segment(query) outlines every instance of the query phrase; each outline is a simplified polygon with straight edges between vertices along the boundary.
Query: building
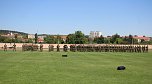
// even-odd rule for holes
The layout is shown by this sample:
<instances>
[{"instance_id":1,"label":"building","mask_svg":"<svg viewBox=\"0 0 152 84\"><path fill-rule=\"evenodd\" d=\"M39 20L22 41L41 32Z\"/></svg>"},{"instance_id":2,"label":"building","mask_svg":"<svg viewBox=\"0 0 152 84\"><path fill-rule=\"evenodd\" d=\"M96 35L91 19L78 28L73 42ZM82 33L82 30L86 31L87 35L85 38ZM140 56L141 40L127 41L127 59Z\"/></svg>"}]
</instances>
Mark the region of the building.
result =
<instances>
[{"instance_id":1,"label":"building","mask_svg":"<svg viewBox=\"0 0 152 84\"><path fill-rule=\"evenodd\" d=\"M60 35L62 40L65 42L67 38L67 35Z\"/></svg>"},{"instance_id":2,"label":"building","mask_svg":"<svg viewBox=\"0 0 152 84\"><path fill-rule=\"evenodd\" d=\"M52 35L56 38L57 38L57 36L61 37L61 39L65 42L67 38L67 35Z\"/></svg>"},{"instance_id":3,"label":"building","mask_svg":"<svg viewBox=\"0 0 152 84\"><path fill-rule=\"evenodd\" d=\"M28 34L28 39L31 38L29 39L34 39L35 37L35 35L33 34Z\"/></svg>"},{"instance_id":4,"label":"building","mask_svg":"<svg viewBox=\"0 0 152 84\"><path fill-rule=\"evenodd\" d=\"M99 37L103 34L99 31L91 31L90 34L90 38L94 38Z\"/></svg>"},{"instance_id":5,"label":"building","mask_svg":"<svg viewBox=\"0 0 152 84\"><path fill-rule=\"evenodd\" d=\"M138 39L137 40L139 44L142 40L146 41L150 41L150 37L142 36L138 36L137 35L133 36L134 39Z\"/></svg>"},{"instance_id":6,"label":"building","mask_svg":"<svg viewBox=\"0 0 152 84\"><path fill-rule=\"evenodd\" d=\"M44 41L44 39L40 38L38 38L37 42L39 43L43 43Z\"/></svg>"},{"instance_id":7,"label":"building","mask_svg":"<svg viewBox=\"0 0 152 84\"><path fill-rule=\"evenodd\" d=\"M42 34L37 36L39 37L37 38L44 40L45 37L47 37L47 34Z\"/></svg>"},{"instance_id":8,"label":"building","mask_svg":"<svg viewBox=\"0 0 152 84\"><path fill-rule=\"evenodd\" d=\"M6 34L8 35L1 35L1 36L13 39L15 38L15 35L10 35Z\"/></svg>"},{"instance_id":9,"label":"building","mask_svg":"<svg viewBox=\"0 0 152 84\"><path fill-rule=\"evenodd\" d=\"M9 33L1 35L1 36L13 39L18 38L23 38L23 36L17 33L15 33L9 32Z\"/></svg>"}]
</instances>

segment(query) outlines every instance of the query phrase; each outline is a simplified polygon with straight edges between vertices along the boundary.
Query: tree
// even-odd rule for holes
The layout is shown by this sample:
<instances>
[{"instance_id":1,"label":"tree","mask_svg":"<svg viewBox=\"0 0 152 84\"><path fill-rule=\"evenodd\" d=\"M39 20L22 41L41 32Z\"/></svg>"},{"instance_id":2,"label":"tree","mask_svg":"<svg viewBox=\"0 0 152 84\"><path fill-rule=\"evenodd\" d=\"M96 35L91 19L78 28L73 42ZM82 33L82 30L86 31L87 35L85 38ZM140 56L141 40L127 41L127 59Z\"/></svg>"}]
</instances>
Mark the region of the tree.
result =
<instances>
[{"instance_id":1,"label":"tree","mask_svg":"<svg viewBox=\"0 0 152 84\"><path fill-rule=\"evenodd\" d=\"M134 37L131 35L127 36L129 37L125 36L125 38L123 38L123 44L132 44L136 43L136 40L132 38Z\"/></svg>"},{"instance_id":2,"label":"tree","mask_svg":"<svg viewBox=\"0 0 152 84\"><path fill-rule=\"evenodd\" d=\"M26 40L26 43L33 43L33 39L31 38L29 38L27 42Z\"/></svg>"},{"instance_id":3,"label":"tree","mask_svg":"<svg viewBox=\"0 0 152 84\"><path fill-rule=\"evenodd\" d=\"M129 35L129 39L128 40L129 44L133 44L133 36L131 35Z\"/></svg>"},{"instance_id":4,"label":"tree","mask_svg":"<svg viewBox=\"0 0 152 84\"><path fill-rule=\"evenodd\" d=\"M4 43L12 43L12 39L8 38L7 37L4 41Z\"/></svg>"},{"instance_id":5,"label":"tree","mask_svg":"<svg viewBox=\"0 0 152 84\"><path fill-rule=\"evenodd\" d=\"M94 42L98 44L100 44L104 43L104 37L102 35L99 37L94 39Z\"/></svg>"},{"instance_id":6,"label":"tree","mask_svg":"<svg viewBox=\"0 0 152 84\"><path fill-rule=\"evenodd\" d=\"M119 36L116 32L115 36L114 34L110 40L111 43L118 43L116 42L118 37L119 38L120 38L120 34Z\"/></svg>"},{"instance_id":7,"label":"tree","mask_svg":"<svg viewBox=\"0 0 152 84\"><path fill-rule=\"evenodd\" d=\"M140 44L147 44L152 45L152 40L148 41L144 41Z\"/></svg>"},{"instance_id":8,"label":"tree","mask_svg":"<svg viewBox=\"0 0 152 84\"><path fill-rule=\"evenodd\" d=\"M75 44L75 34L69 34L66 39L66 43L71 44Z\"/></svg>"},{"instance_id":9,"label":"tree","mask_svg":"<svg viewBox=\"0 0 152 84\"><path fill-rule=\"evenodd\" d=\"M15 43L19 43L18 36L18 34L15 34L14 39L15 37L14 41L15 39ZM13 40L12 39L12 41L13 41Z\"/></svg>"},{"instance_id":10,"label":"tree","mask_svg":"<svg viewBox=\"0 0 152 84\"><path fill-rule=\"evenodd\" d=\"M146 40L143 39L141 39L141 43L142 43Z\"/></svg>"},{"instance_id":11,"label":"tree","mask_svg":"<svg viewBox=\"0 0 152 84\"><path fill-rule=\"evenodd\" d=\"M123 39L121 38L117 38L115 44L123 44Z\"/></svg>"},{"instance_id":12,"label":"tree","mask_svg":"<svg viewBox=\"0 0 152 84\"><path fill-rule=\"evenodd\" d=\"M38 36L36 32L35 37L35 42L36 44L38 40Z\"/></svg>"},{"instance_id":13,"label":"tree","mask_svg":"<svg viewBox=\"0 0 152 84\"><path fill-rule=\"evenodd\" d=\"M55 39L55 43L59 44L63 44L64 42L62 38L60 37L62 36L57 35L57 37Z\"/></svg>"},{"instance_id":14,"label":"tree","mask_svg":"<svg viewBox=\"0 0 152 84\"><path fill-rule=\"evenodd\" d=\"M46 36L44 39L44 42L51 44L54 44L55 42L55 37L53 36L48 36L50 35Z\"/></svg>"},{"instance_id":15,"label":"tree","mask_svg":"<svg viewBox=\"0 0 152 84\"><path fill-rule=\"evenodd\" d=\"M24 39L28 39L28 35L23 35L22 39L23 38Z\"/></svg>"},{"instance_id":16,"label":"tree","mask_svg":"<svg viewBox=\"0 0 152 84\"><path fill-rule=\"evenodd\" d=\"M55 43L59 44L57 43L62 44L64 43L64 42L62 38L58 35L56 37L51 35L49 35L44 38L44 42L50 44L57 44Z\"/></svg>"},{"instance_id":17,"label":"tree","mask_svg":"<svg viewBox=\"0 0 152 84\"><path fill-rule=\"evenodd\" d=\"M67 36L66 43L71 44L83 44L88 42L88 40L85 36L81 31L77 31L73 34L70 34Z\"/></svg>"},{"instance_id":18,"label":"tree","mask_svg":"<svg viewBox=\"0 0 152 84\"><path fill-rule=\"evenodd\" d=\"M7 38L0 35L0 42L5 42L3 41Z\"/></svg>"},{"instance_id":19,"label":"tree","mask_svg":"<svg viewBox=\"0 0 152 84\"><path fill-rule=\"evenodd\" d=\"M76 31L75 34L75 43L78 44L83 44L87 42L87 39L86 39L84 34L80 31Z\"/></svg>"},{"instance_id":20,"label":"tree","mask_svg":"<svg viewBox=\"0 0 152 84\"><path fill-rule=\"evenodd\" d=\"M104 38L104 43L106 44L110 44L110 38Z\"/></svg>"}]
</instances>

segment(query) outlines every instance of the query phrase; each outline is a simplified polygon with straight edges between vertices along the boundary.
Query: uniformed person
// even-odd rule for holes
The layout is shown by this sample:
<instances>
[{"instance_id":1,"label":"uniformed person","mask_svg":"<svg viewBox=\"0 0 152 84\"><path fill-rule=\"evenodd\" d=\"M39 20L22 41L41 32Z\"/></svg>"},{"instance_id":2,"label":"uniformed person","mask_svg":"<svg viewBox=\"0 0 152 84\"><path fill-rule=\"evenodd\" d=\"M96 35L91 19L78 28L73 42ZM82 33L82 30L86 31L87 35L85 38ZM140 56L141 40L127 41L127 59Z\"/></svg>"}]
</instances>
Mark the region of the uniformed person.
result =
<instances>
[{"instance_id":1,"label":"uniformed person","mask_svg":"<svg viewBox=\"0 0 152 84\"><path fill-rule=\"evenodd\" d=\"M41 44L40 47L40 52L44 51L43 50L43 44Z\"/></svg>"},{"instance_id":2,"label":"uniformed person","mask_svg":"<svg viewBox=\"0 0 152 84\"><path fill-rule=\"evenodd\" d=\"M134 46L134 51L137 52L137 46Z\"/></svg>"},{"instance_id":3,"label":"uniformed person","mask_svg":"<svg viewBox=\"0 0 152 84\"><path fill-rule=\"evenodd\" d=\"M48 50L50 53L51 49L51 45L48 46Z\"/></svg>"},{"instance_id":4,"label":"uniformed person","mask_svg":"<svg viewBox=\"0 0 152 84\"><path fill-rule=\"evenodd\" d=\"M70 45L70 51L72 51L72 45Z\"/></svg>"},{"instance_id":5,"label":"uniformed person","mask_svg":"<svg viewBox=\"0 0 152 84\"><path fill-rule=\"evenodd\" d=\"M79 44L77 47L77 51L81 52L80 51L81 46Z\"/></svg>"},{"instance_id":6,"label":"uniformed person","mask_svg":"<svg viewBox=\"0 0 152 84\"><path fill-rule=\"evenodd\" d=\"M60 47L58 43L57 48L57 52L60 52Z\"/></svg>"},{"instance_id":7,"label":"uniformed person","mask_svg":"<svg viewBox=\"0 0 152 84\"><path fill-rule=\"evenodd\" d=\"M146 52L148 52L148 44L146 47Z\"/></svg>"},{"instance_id":8,"label":"uniformed person","mask_svg":"<svg viewBox=\"0 0 152 84\"><path fill-rule=\"evenodd\" d=\"M73 45L73 51L76 52L77 48L76 50L76 45Z\"/></svg>"},{"instance_id":9,"label":"uniformed person","mask_svg":"<svg viewBox=\"0 0 152 84\"><path fill-rule=\"evenodd\" d=\"M139 45L139 51L141 54L142 49L141 45Z\"/></svg>"},{"instance_id":10,"label":"uniformed person","mask_svg":"<svg viewBox=\"0 0 152 84\"><path fill-rule=\"evenodd\" d=\"M54 51L54 47L55 46L51 45L51 51Z\"/></svg>"},{"instance_id":11,"label":"uniformed person","mask_svg":"<svg viewBox=\"0 0 152 84\"><path fill-rule=\"evenodd\" d=\"M34 51L34 47L33 42L31 46L31 51Z\"/></svg>"},{"instance_id":12,"label":"uniformed person","mask_svg":"<svg viewBox=\"0 0 152 84\"><path fill-rule=\"evenodd\" d=\"M132 51L135 52L135 47L136 46L132 45Z\"/></svg>"},{"instance_id":13,"label":"uniformed person","mask_svg":"<svg viewBox=\"0 0 152 84\"><path fill-rule=\"evenodd\" d=\"M13 51L16 51L16 44L14 43L13 47Z\"/></svg>"},{"instance_id":14,"label":"uniformed person","mask_svg":"<svg viewBox=\"0 0 152 84\"><path fill-rule=\"evenodd\" d=\"M22 51L25 51L25 45L23 43L22 47Z\"/></svg>"},{"instance_id":15,"label":"uniformed person","mask_svg":"<svg viewBox=\"0 0 152 84\"><path fill-rule=\"evenodd\" d=\"M6 42L4 46L4 51L7 51L7 47Z\"/></svg>"},{"instance_id":16,"label":"uniformed person","mask_svg":"<svg viewBox=\"0 0 152 84\"><path fill-rule=\"evenodd\" d=\"M98 46L94 46L95 52L98 52Z\"/></svg>"},{"instance_id":17,"label":"uniformed person","mask_svg":"<svg viewBox=\"0 0 152 84\"><path fill-rule=\"evenodd\" d=\"M70 51L74 52L74 45L70 45Z\"/></svg>"},{"instance_id":18,"label":"uniformed person","mask_svg":"<svg viewBox=\"0 0 152 84\"><path fill-rule=\"evenodd\" d=\"M145 52L145 45L143 45L142 48L142 52Z\"/></svg>"},{"instance_id":19,"label":"uniformed person","mask_svg":"<svg viewBox=\"0 0 152 84\"><path fill-rule=\"evenodd\" d=\"M63 51L67 52L68 48L68 46L66 45L63 46Z\"/></svg>"}]
</instances>

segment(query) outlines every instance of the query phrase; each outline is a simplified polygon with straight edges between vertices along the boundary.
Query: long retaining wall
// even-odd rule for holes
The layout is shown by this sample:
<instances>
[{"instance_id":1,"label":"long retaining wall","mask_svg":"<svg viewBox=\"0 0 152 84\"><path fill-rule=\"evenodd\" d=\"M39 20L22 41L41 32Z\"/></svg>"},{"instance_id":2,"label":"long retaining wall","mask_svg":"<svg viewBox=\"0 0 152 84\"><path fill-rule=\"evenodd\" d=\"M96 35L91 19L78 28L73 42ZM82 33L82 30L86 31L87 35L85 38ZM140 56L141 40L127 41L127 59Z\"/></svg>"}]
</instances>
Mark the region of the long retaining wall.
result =
<instances>
[{"instance_id":1,"label":"long retaining wall","mask_svg":"<svg viewBox=\"0 0 152 84\"><path fill-rule=\"evenodd\" d=\"M69 49L70 47L70 45L75 45L75 44L63 44L59 44L61 49L62 48L63 48L64 45L67 45ZM81 44L82 45L90 45L97 46L102 45L100 46L105 45L107 44L105 44ZM23 43L15 43L16 45L17 48L21 48L23 44ZM15 44L14 43L6 43L7 47L11 47ZM0 49L2 49L4 47L5 43L0 43ZM48 48L49 44L47 44L43 44L43 48ZM56 48L58 44L51 44L49 45L53 45L54 47L55 48ZM148 45L148 49L152 49L152 45ZM118 44L110 44L113 45L120 45ZM24 43L25 44L32 44L30 43ZM41 45L39 44L35 44L39 46ZM79 45L81 45L79 44L77 44L76 45ZM121 43L121 45L122 45L122 44Z\"/></svg>"}]
</instances>

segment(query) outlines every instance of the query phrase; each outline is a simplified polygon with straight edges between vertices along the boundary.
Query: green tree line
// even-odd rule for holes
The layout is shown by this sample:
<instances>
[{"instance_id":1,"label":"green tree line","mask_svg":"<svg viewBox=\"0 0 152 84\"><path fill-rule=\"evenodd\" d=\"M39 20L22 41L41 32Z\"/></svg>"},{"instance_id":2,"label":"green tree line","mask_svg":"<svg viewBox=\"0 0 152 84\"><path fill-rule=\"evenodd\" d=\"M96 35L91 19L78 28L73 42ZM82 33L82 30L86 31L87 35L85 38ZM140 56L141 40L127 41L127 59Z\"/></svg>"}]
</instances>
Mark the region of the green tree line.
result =
<instances>
[{"instance_id":1,"label":"green tree line","mask_svg":"<svg viewBox=\"0 0 152 84\"><path fill-rule=\"evenodd\" d=\"M137 43L139 42L135 39L134 39L132 35L127 36L123 37L122 37L118 34L117 33L111 36L103 37L102 35L99 37L91 38L83 33L84 32L78 31L74 32L76 33L69 34L67 35L66 40L61 38L61 36L59 35L48 35L44 38L44 42L42 43L54 44L152 44L152 40L148 41L144 41L143 38L140 43ZM0 35L0 42L3 43L15 43L13 42L18 43L33 43L33 42L37 43L38 41L38 36L36 32L35 37L34 39L28 39L26 34L25 36L24 34L23 38L27 40L25 40L23 41L20 37L19 39L17 35L16 34L14 38L10 38L6 37Z\"/></svg>"}]
</instances>

